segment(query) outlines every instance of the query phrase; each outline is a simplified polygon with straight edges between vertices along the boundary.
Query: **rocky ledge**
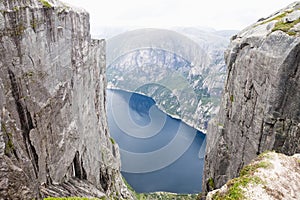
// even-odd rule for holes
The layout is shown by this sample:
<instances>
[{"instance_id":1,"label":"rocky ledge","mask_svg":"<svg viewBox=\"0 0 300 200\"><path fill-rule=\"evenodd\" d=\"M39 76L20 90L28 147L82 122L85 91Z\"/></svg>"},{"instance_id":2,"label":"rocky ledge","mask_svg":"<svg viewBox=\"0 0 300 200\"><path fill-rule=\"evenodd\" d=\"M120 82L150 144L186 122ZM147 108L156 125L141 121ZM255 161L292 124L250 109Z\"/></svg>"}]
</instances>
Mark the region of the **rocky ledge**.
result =
<instances>
[{"instance_id":1,"label":"rocky ledge","mask_svg":"<svg viewBox=\"0 0 300 200\"><path fill-rule=\"evenodd\" d=\"M0 119L1 123L0 140L0 199L30 199L48 196L91 196L95 197L112 196L119 198L130 198L131 196L122 180L120 172L120 160L118 146L111 141L107 128L105 105L105 42L101 40L92 40L89 31L89 14L83 10L72 8L56 0L2 0L0 4Z\"/></svg>"},{"instance_id":2,"label":"rocky ledge","mask_svg":"<svg viewBox=\"0 0 300 200\"><path fill-rule=\"evenodd\" d=\"M293 156L287 156L283 154L279 154L274 152L268 152L262 154L252 162L241 170L240 177L230 180L221 188L208 193L207 200L235 199L264 200L287 199L292 200L296 200L300 199L300 192L299 194L300 186L300 154L296 154Z\"/></svg>"}]
</instances>

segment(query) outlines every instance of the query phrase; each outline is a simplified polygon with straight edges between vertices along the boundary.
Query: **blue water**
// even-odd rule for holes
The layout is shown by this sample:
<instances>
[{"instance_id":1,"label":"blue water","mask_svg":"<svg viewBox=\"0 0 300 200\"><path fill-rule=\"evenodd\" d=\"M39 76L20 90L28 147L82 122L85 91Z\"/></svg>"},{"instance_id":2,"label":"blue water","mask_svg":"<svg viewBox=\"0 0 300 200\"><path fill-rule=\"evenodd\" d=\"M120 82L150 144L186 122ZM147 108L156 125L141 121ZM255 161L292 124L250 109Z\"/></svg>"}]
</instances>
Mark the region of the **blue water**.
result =
<instances>
[{"instance_id":1,"label":"blue water","mask_svg":"<svg viewBox=\"0 0 300 200\"><path fill-rule=\"evenodd\" d=\"M107 102L108 122L111 135L119 145L121 156L121 171L126 180L136 191L145 193L149 192L162 191L178 193L196 193L201 192L202 184L202 176L205 151L205 135L199 131L189 126L178 119L175 119L162 112L155 104L153 99L143 95L119 90L107 90Z\"/></svg>"}]
</instances>

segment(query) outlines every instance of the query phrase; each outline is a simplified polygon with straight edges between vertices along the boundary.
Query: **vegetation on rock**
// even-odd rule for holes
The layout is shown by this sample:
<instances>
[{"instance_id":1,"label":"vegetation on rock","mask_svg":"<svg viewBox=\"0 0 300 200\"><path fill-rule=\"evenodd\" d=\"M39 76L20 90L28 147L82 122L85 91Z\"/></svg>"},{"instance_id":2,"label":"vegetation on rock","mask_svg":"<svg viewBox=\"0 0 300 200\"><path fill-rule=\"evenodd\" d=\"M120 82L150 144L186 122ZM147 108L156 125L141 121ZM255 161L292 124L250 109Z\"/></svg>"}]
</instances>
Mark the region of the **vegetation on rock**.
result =
<instances>
[{"instance_id":1,"label":"vegetation on rock","mask_svg":"<svg viewBox=\"0 0 300 200\"><path fill-rule=\"evenodd\" d=\"M48 1L44 0L39 0L43 5L44 7L48 8L52 8L52 6Z\"/></svg>"},{"instance_id":2,"label":"vegetation on rock","mask_svg":"<svg viewBox=\"0 0 300 200\"><path fill-rule=\"evenodd\" d=\"M105 197L99 198L94 198L78 197L47 197L49 198L44 198L44 200L103 200L107 199Z\"/></svg>"},{"instance_id":3,"label":"vegetation on rock","mask_svg":"<svg viewBox=\"0 0 300 200\"><path fill-rule=\"evenodd\" d=\"M255 185L259 184L263 184L263 181L259 177L254 175L255 172L260 168L268 168L272 166L272 165L269 161L261 160L268 154L264 153L262 155L257 158L255 162L244 167L240 172L240 177L231 180L226 184L228 189L224 192L218 191L213 195L212 199L215 200L236 200L245 199L244 193L244 189L242 189L246 187L250 184L255 184Z\"/></svg>"}]
</instances>

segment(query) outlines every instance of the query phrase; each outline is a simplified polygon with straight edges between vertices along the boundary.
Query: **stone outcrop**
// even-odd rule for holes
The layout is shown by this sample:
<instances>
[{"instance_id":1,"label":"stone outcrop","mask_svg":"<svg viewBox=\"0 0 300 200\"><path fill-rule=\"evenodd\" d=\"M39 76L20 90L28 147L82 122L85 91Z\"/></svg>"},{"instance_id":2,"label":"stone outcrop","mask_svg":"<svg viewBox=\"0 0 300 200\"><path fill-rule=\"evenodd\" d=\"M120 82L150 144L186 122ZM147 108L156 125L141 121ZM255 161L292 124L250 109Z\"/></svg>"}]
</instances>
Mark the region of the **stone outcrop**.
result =
<instances>
[{"instance_id":1,"label":"stone outcrop","mask_svg":"<svg viewBox=\"0 0 300 200\"><path fill-rule=\"evenodd\" d=\"M296 200L300 199L300 192L299 194L300 186L300 154L296 154L293 156L287 156L283 154L279 154L274 152L269 152L261 155L244 168L241 172L241 176L235 179L229 181L219 189L208 193L206 200L226 199L232 197L231 199L266 200L276 200L281 199Z\"/></svg>"},{"instance_id":2,"label":"stone outcrop","mask_svg":"<svg viewBox=\"0 0 300 200\"><path fill-rule=\"evenodd\" d=\"M207 138L206 160L203 181L204 191L210 190L210 181L214 181L214 187L219 188L230 179L238 176L240 170L254 158L261 153L267 150L274 150L288 155L292 155L300 152L300 49L300 11L299 13L300 2L291 5L277 12L266 19L262 19L233 37L229 49L225 52L225 57L228 69L223 97L218 116L210 125Z\"/></svg>"},{"instance_id":3,"label":"stone outcrop","mask_svg":"<svg viewBox=\"0 0 300 200\"><path fill-rule=\"evenodd\" d=\"M47 196L86 196L101 197L105 195L120 198L130 197L120 175L120 162L118 146L111 142L107 127L105 105L105 42L101 40L92 40L89 31L89 14L83 10L71 8L63 3L53 0L19 0L5 0L0 2L0 117L1 124L0 139L0 199L26 199L39 198Z\"/></svg>"}]
</instances>

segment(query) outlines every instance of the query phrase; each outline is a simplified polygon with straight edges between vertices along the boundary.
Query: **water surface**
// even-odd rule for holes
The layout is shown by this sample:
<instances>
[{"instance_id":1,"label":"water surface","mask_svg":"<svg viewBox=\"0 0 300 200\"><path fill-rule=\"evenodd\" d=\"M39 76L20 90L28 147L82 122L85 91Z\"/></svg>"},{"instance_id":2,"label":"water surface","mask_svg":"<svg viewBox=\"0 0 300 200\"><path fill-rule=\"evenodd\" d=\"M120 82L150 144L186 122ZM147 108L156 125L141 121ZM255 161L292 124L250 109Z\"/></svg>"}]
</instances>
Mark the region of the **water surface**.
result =
<instances>
[{"instance_id":1,"label":"water surface","mask_svg":"<svg viewBox=\"0 0 300 200\"><path fill-rule=\"evenodd\" d=\"M178 193L196 193L201 192L202 184L202 174L204 161L205 147L205 135L199 131L189 126L180 120L172 118L163 112L155 105L155 101L149 97L135 93L118 90L112 90L110 88L107 92L107 104L108 122L111 135L119 145L121 156L121 172L129 184L138 192L147 192L164 191Z\"/></svg>"}]
</instances>

